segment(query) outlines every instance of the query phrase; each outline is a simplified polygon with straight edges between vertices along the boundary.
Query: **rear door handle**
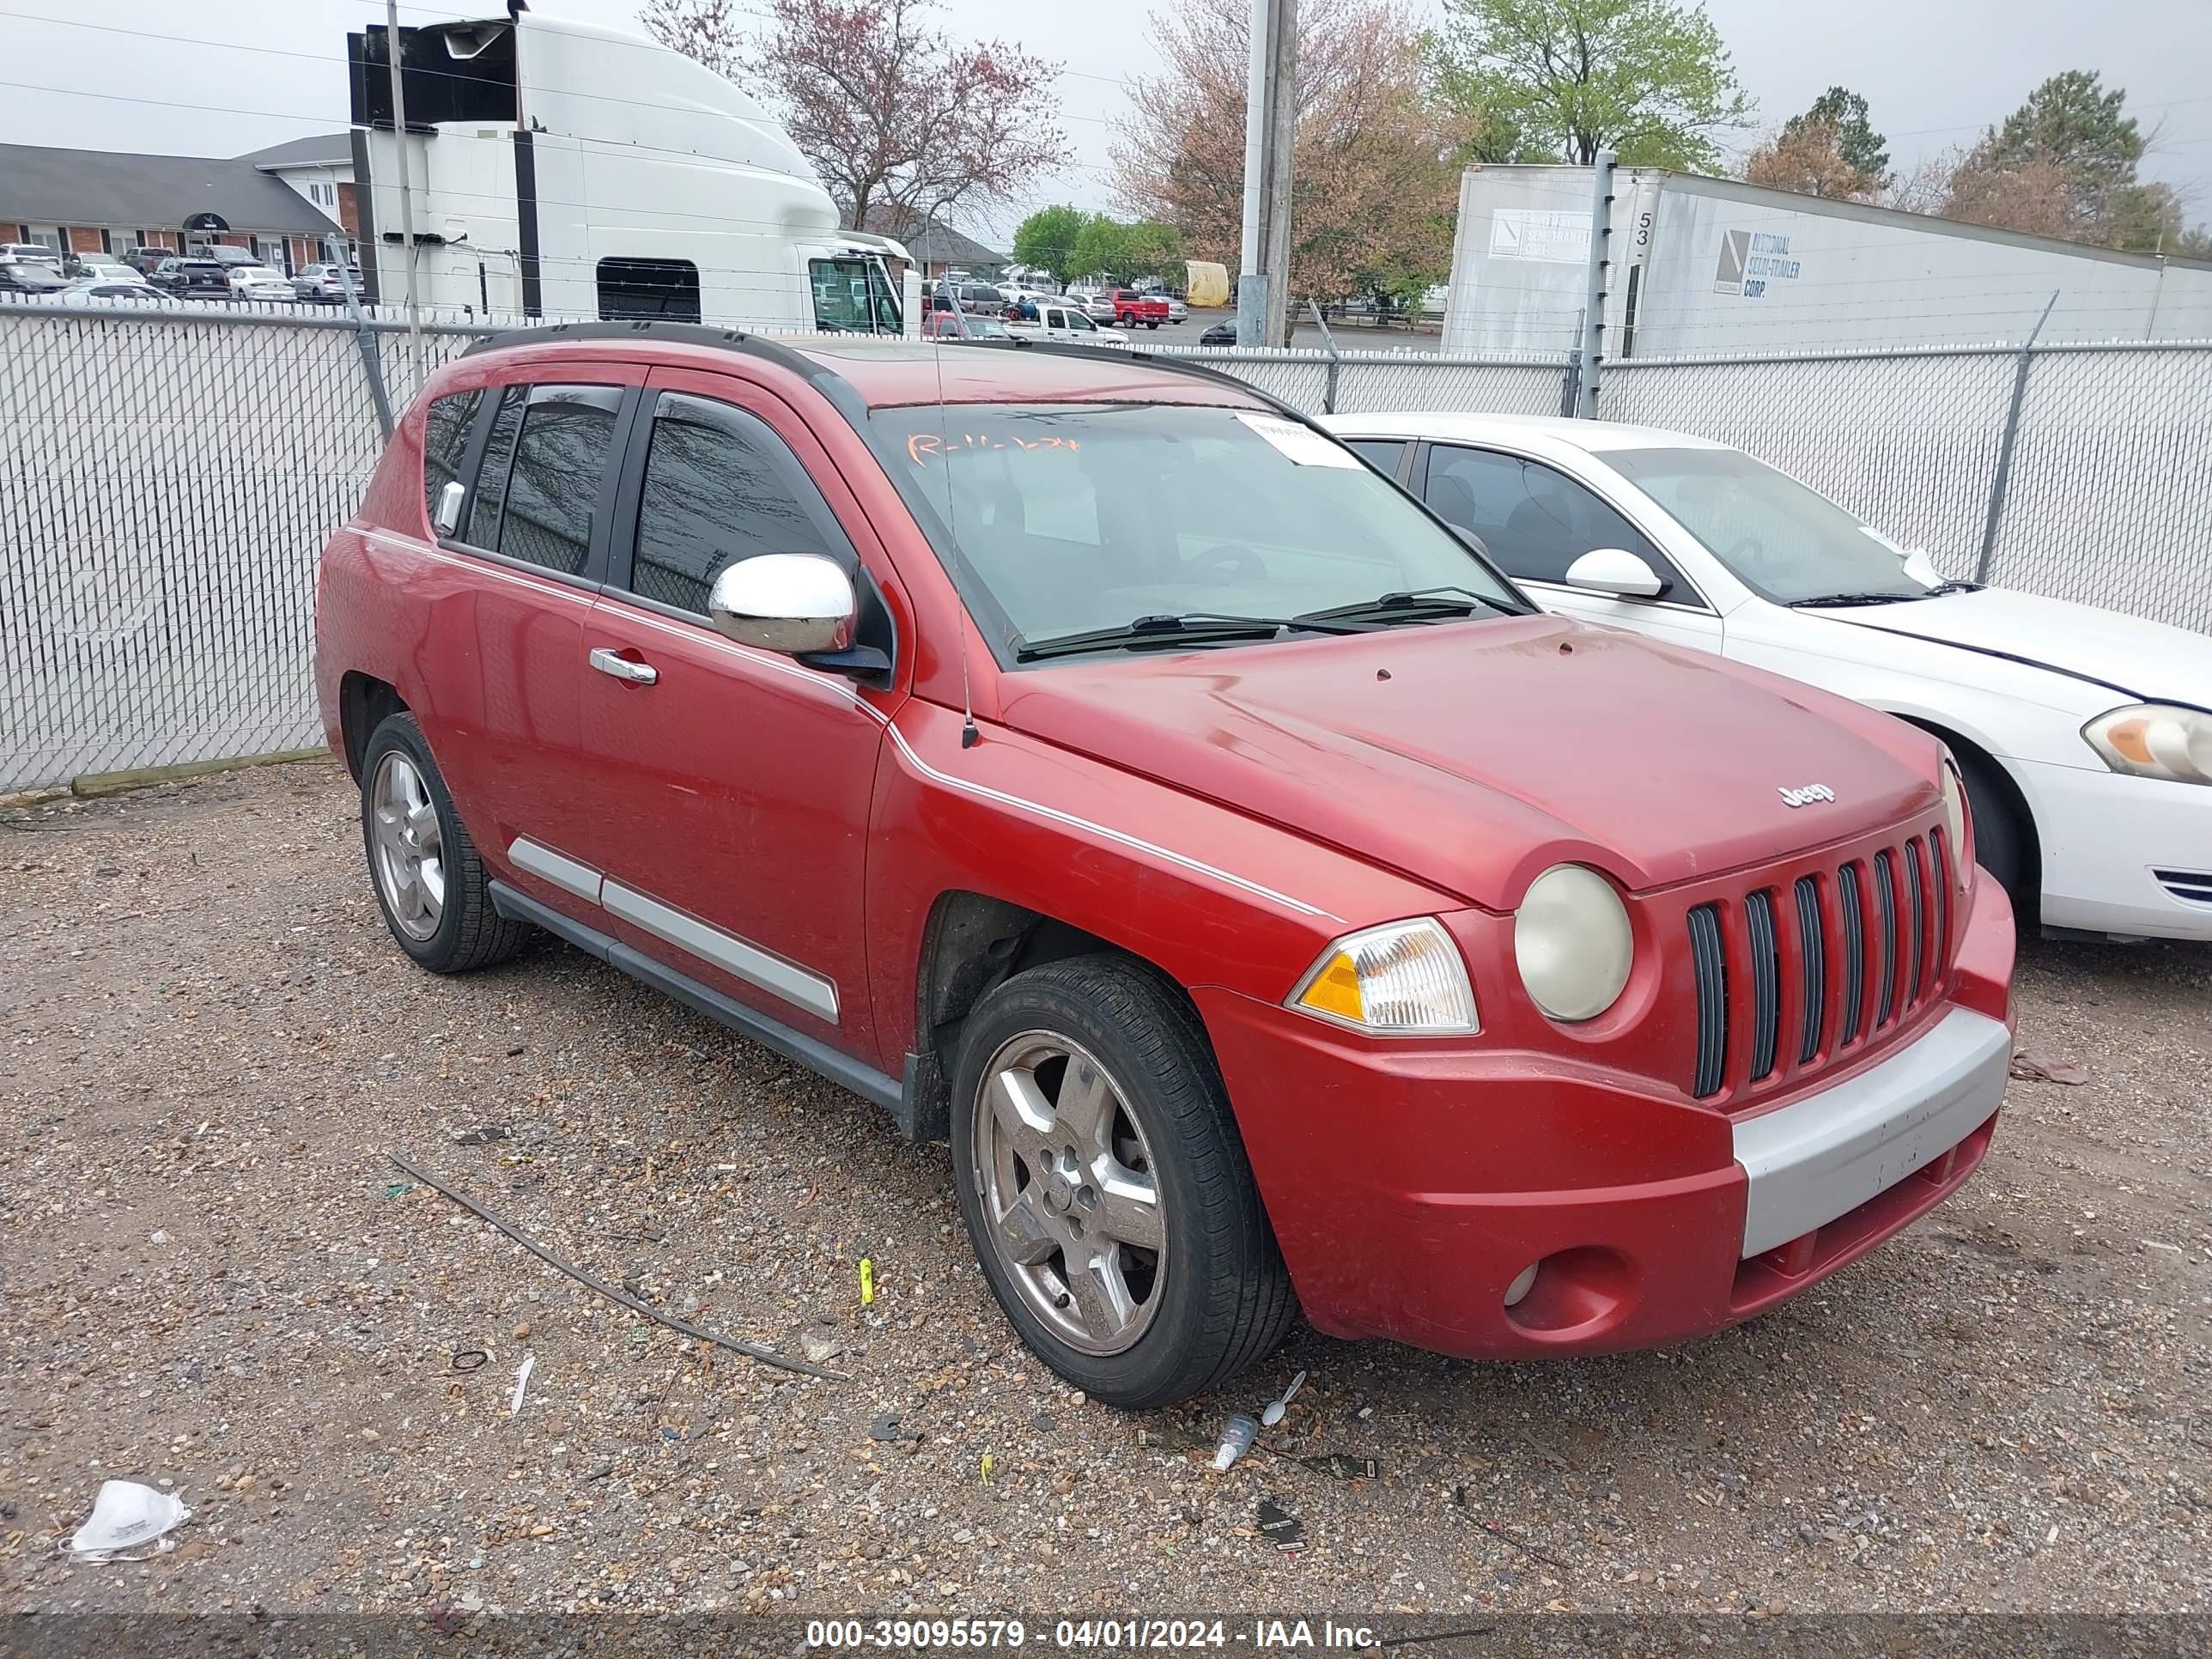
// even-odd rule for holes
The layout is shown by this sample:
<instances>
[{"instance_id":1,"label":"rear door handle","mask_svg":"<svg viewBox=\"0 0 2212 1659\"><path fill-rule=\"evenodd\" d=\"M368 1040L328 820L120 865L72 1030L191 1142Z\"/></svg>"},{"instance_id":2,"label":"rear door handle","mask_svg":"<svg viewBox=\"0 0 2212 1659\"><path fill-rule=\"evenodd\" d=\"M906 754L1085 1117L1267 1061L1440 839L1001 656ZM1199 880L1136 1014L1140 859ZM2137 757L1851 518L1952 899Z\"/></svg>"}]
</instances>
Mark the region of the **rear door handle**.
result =
<instances>
[{"instance_id":1,"label":"rear door handle","mask_svg":"<svg viewBox=\"0 0 2212 1659\"><path fill-rule=\"evenodd\" d=\"M659 677L657 669L648 664L629 660L611 648L599 647L590 650L588 659L590 666L597 671L631 684L648 686L656 684Z\"/></svg>"}]
</instances>

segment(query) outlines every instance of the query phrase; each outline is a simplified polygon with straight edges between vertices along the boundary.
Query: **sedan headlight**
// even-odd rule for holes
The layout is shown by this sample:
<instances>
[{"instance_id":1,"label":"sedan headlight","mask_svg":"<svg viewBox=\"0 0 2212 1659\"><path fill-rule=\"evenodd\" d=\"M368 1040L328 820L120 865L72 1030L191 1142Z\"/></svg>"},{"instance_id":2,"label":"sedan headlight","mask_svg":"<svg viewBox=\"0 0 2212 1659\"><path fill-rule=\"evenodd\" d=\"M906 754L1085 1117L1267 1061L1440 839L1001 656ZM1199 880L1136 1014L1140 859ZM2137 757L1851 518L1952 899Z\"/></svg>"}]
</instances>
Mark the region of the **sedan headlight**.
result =
<instances>
[{"instance_id":1,"label":"sedan headlight","mask_svg":"<svg viewBox=\"0 0 2212 1659\"><path fill-rule=\"evenodd\" d=\"M2112 770L2128 775L2203 784L2212 783L2212 714L2184 707L2144 704L2117 708L2088 722L2081 734Z\"/></svg>"},{"instance_id":2,"label":"sedan headlight","mask_svg":"<svg viewBox=\"0 0 2212 1659\"><path fill-rule=\"evenodd\" d=\"M1285 1005L1330 1022L1377 1035L1429 1036L1469 1035L1480 1030L1474 994L1459 950L1441 925L1429 917L1373 927L1332 943L1300 981Z\"/></svg>"},{"instance_id":3,"label":"sedan headlight","mask_svg":"<svg viewBox=\"0 0 2212 1659\"><path fill-rule=\"evenodd\" d=\"M1942 768L1942 794L1945 821L1946 853L1954 873L1961 888L1971 880L1972 865L1966 855L1966 833L1968 820L1961 777L1954 763L1947 755Z\"/></svg>"},{"instance_id":4,"label":"sedan headlight","mask_svg":"<svg viewBox=\"0 0 2212 1659\"><path fill-rule=\"evenodd\" d=\"M1514 933L1515 957L1524 986L1540 1010L1556 1021L1572 1023L1595 1018L1613 1005L1626 985L1633 959L1633 934L1625 905L1611 883L1594 870L1577 865L1558 865L1546 871L1532 883L1516 914Z\"/></svg>"}]
</instances>

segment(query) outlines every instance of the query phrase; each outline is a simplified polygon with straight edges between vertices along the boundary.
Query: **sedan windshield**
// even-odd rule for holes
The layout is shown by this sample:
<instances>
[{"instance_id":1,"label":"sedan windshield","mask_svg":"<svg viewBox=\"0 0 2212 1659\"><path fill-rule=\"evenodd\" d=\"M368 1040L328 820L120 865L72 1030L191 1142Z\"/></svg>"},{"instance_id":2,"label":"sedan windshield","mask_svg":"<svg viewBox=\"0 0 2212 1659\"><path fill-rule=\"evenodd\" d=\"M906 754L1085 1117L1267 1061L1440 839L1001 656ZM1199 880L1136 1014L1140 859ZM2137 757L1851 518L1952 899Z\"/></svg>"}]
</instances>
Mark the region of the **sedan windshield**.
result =
<instances>
[{"instance_id":1,"label":"sedan windshield","mask_svg":"<svg viewBox=\"0 0 2212 1659\"><path fill-rule=\"evenodd\" d=\"M1381 625L1425 625L1528 609L1518 592L1400 491L1334 441L1282 416L1245 409L1131 405L896 407L876 411L872 422L893 465L902 466L947 534L933 536L981 625L1012 652L1074 635L1192 616L1285 618L1285 634L1304 624L1292 619L1423 590L1458 587L1480 603L1389 608ZM1191 648L1194 630L1152 626L1111 648ZM1224 643L1276 637L1272 628L1223 629Z\"/></svg>"},{"instance_id":2,"label":"sedan windshield","mask_svg":"<svg viewBox=\"0 0 2212 1659\"><path fill-rule=\"evenodd\" d=\"M1608 450L1603 459L1658 503L1730 571L1762 596L1784 605L1826 599L1915 599L1928 597L1930 586L1904 571L1902 549L1836 503L1737 449L1654 447Z\"/></svg>"}]
</instances>

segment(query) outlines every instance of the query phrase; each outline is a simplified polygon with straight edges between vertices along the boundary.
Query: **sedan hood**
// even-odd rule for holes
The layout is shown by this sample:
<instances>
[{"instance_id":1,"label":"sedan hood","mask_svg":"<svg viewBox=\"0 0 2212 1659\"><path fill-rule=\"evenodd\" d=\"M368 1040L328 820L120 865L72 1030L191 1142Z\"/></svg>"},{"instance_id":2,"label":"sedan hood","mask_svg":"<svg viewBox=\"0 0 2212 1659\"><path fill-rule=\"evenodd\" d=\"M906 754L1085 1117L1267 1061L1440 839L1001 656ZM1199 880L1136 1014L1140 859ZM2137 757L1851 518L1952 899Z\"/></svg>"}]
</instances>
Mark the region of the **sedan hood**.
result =
<instances>
[{"instance_id":1,"label":"sedan hood","mask_svg":"<svg viewBox=\"0 0 2212 1659\"><path fill-rule=\"evenodd\" d=\"M2097 683L2136 701L2174 701L2212 708L2212 639L2181 629L2099 608L2000 589L1985 589L1881 606L1800 611L1843 623L1992 653Z\"/></svg>"},{"instance_id":2,"label":"sedan hood","mask_svg":"<svg viewBox=\"0 0 2212 1659\"><path fill-rule=\"evenodd\" d=\"M1562 617L1540 616L1395 629L1363 635L1055 664L1002 679L1002 718L1018 730L1293 830L1494 909L1511 908L1537 872L1565 859L1597 865L1635 891L1721 873L1893 823L1934 802L1938 764L1933 742L1899 723L1793 681ZM1815 785L1834 795L1793 807L1782 792ZM1234 866L1233 848L1194 849Z\"/></svg>"}]
</instances>

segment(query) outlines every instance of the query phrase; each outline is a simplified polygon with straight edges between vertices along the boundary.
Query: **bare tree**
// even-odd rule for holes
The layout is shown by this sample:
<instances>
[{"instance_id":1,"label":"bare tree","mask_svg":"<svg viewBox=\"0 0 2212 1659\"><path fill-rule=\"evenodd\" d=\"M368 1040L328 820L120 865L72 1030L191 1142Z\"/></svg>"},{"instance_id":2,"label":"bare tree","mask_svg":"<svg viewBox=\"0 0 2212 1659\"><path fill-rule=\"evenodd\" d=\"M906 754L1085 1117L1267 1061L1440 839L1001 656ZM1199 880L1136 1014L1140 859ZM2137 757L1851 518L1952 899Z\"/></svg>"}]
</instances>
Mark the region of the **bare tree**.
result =
<instances>
[{"instance_id":1,"label":"bare tree","mask_svg":"<svg viewBox=\"0 0 2212 1659\"><path fill-rule=\"evenodd\" d=\"M1881 192L1883 179L1863 171L1844 155L1837 127L1827 122L1800 119L1770 136L1746 157L1741 173L1747 182L1832 199L1873 200Z\"/></svg>"},{"instance_id":2,"label":"bare tree","mask_svg":"<svg viewBox=\"0 0 2212 1659\"><path fill-rule=\"evenodd\" d=\"M1014 201L1031 182L1071 159L1052 88L1060 67L998 41L961 44L928 25L935 0L776 0L757 35L744 26L759 14L724 0L649 0L642 21L656 39L721 74L749 72L763 84L796 144L856 226L901 237L917 235L931 222Z\"/></svg>"},{"instance_id":3,"label":"bare tree","mask_svg":"<svg viewBox=\"0 0 2212 1659\"><path fill-rule=\"evenodd\" d=\"M1360 293L1415 294L1448 272L1460 161L1469 152L1477 125L1467 117L1437 111L1425 97L1415 15L1401 0L1301 0L1290 282L1293 295L1327 301ZM1154 18L1153 35L1165 70L1135 83L1113 158L1116 192L1141 214L1176 226L1192 257L1237 265L1240 248L1249 7L1240 0L1183 0L1178 9Z\"/></svg>"}]
</instances>

